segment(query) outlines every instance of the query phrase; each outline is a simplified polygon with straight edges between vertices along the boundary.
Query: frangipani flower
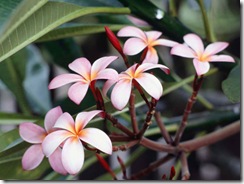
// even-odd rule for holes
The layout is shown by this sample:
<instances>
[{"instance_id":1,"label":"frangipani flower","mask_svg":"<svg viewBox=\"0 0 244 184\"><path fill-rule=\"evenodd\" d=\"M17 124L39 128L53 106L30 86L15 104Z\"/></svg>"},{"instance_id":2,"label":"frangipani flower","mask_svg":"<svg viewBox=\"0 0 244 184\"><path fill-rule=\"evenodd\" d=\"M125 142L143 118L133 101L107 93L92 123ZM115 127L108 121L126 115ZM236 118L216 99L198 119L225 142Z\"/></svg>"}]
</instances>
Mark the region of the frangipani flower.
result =
<instances>
[{"instance_id":1,"label":"frangipani flower","mask_svg":"<svg viewBox=\"0 0 244 184\"><path fill-rule=\"evenodd\" d=\"M210 68L210 66L209 62L235 62L233 58L231 56L227 55L214 55L217 53L223 50L228 46L228 42L217 42L209 44L205 49L202 41L200 37L195 34L188 34L183 37L185 44L179 44L174 46L171 50L171 54L180 56L188 58L193 58L193 63L196 70L197 75L199 76L204 74L208 72Z\"/></svg>"},{"instance_id":2,"label":"frangipani flower","mask_svg":"<svg viewBox=\"0 0 244 184\"><path fill-rule=\"evenodd\" d=\"M44 155L42 149L42 143L45 137L54 130L53 126L58 118L63 113L61 108L59 106L55 108L54 108L49 111L48 112L45 117L44 122L45 129L33 123L29 122L27 122L20 124L19 129L19 133L22 139L29 143L34 144L28 148L24 154L22 160L22 166L24 170L31 170L36 168L42 161L44 157ZM60 148L56 149L55 149L52 155L50 155L49 160L51 166L55 171L64 175L67 174L67 173L62 164L61 159L61 149Z\"/></svg>"},{"instance_id":3,"label":"frangipani flower","mask_svg":"<svg viewBox=\"0 0 244 184\"><path fill-rule=\"evenodd\" d=\"M123 28L117 33L118 36L123 37L132 37L134 38L129 38L125 43L123 49L124 53L127 55L135 55L139 53L144 49L147 47L147 53L143 63L147 62L149 63L153 63L157 64L158 62L158 57L157 52L154 47L159 45L164 46L172 47L179 43L170 40L164 39L159 39L159 38L162 34L161 32L157 31L147 31L145 32L140 29L136 27L131 26L127 26Z\"/></svg>"},{"instance_id":4,"label":"frangipani flower","mask_svg":"<svg viewBox=\"0 0 244 184\"><path fill-rule=\"evenodd\" d=\"M44 154L48 157L53 154L54 150L56 150L61 144L63 145L62 150L62 155L61 157L63 165L65 169L68 173L73 175L77 174L82 167L84 162L84 148L82 142L88 143L90 145L107 154L112 154L112 144L110 138L102 131L96 128L84 128L89 122L92 118L103 111L97 110L88 112L82 112L77 115L75 121L70 114L66 112L61 115L53 127L61 129L53 132L46 137L42 143L43 147Z\"/></svg>"},{"instance_id":5,"label":"frangipani flower","mask_svg":"<svg viewBox=\"0 0 244 184\"><path fill-rule=\"evenodd\" d=\"M116 56L110 56L106 57L103 57L98 59L94 62L92 66L91 65L89 61L85 58L79 58L74 61L67 66L73 71L77 73L78 74L63 74L56 77L51 81L49 85L49 89L54 89L60 87L69 83L71 83L76 82L69 88L68 93L68 95L71 100L77 104L79 104L83 100L92 81L95 81L99 79L111 79L116 78L118 74L116 70L109 68L105 68L113 61L119 57Z\"/></svg>"},{"instance_id":6,"label":"frangipani flower","mask_svg":"<svg viewBox=\"0 0 244 184\"><path fill-rule=\"evenodd\" d=\"M122 110L125 107L129 100L130 95L132 88L132 83L136 81L139 85L143 87L146 92L151 96L157 100L162 96L163 92L163 88L159 80L153 75L149 73L145 73L145 71L156 68L160 68L161 69L167 74L169 74L170 70L165 66L160 64L147 63L143 63L137 67L137 64L135 64L120 74L118 80L108 80L105 84L103 90L105 96L107 92L111 86L115 83L116 83L112 91L111 96L111 101L114 107L118 109L118 110Z\"/></svg>"}]
</instances>

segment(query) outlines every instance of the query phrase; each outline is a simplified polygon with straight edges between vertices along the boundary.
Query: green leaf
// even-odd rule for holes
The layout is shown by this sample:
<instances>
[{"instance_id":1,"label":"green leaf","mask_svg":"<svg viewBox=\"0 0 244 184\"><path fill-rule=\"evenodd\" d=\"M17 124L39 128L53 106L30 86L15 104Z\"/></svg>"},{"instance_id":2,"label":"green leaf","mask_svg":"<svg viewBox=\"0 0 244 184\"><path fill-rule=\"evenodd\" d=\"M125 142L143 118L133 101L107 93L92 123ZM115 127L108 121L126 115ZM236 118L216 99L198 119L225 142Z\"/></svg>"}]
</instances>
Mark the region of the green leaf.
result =
<instances>
[{"instance_id":1,"label":"green leaf","mask_svg":"<svg viewBox=\"0 0 244 184\"><path fill-rule=\"evenodd\" d=\"M33 42L39 38L60 25L78 17L90 14L99 13L112 13L117 14L124 13L128 13L130 12L128 8L92 7L85 7L77 6L72 4L55 2L50 1L40 8L19 25L19 26L1 42L0 43L0 61L2 61L10 56L22 48ZM25 16L20 14L15 14L15 16Z\"/></svg>"},{"instance_id":2,"label":"green leaf","mask_svg":"<svg viewBox=\"0 0 244 184\"><path fill-rule=\"evenodd\" d=\"M54 40L65 38L69 37L86 35L91 34L105 32L104 27L105 26L109 26L109 28L113 31L117 31L126 25L116 25L102 24L98 24L90 25L79 23L68 23L64 25L57 29L55 29L51 31L47 34L42 37L35 42L40 42Z\"/></svg>"},{"instance_id":3,"label":"green leaf","mask_svg":"<svg viewBox=\"0 0 244 184\"><path fill-rule=\"evenodd\" d=\"M222 88L224 93L228 98L231 102L235 103L240 102L241 86L241 69L240 65L238 65L232 69L227 78L227 79L222 82Z\"/></svg>"},{"instance_id":4,"label":"green leaf","mask_svg":"<svg viewBox=\"0 0 244 184\"><path fill-rule=\"evenodd\" d=\"M27 114L30 114L30 109L28 105L27 99L25 95L24 89L22 84L25 77L25 72L26 62L28 57L28 53L27 49L23 49L17 53L11 57L10 57L3 62L0 63L0 78L2 81L15 96L22 111Z\"/></svg>"},{"instance_id":5,"label":"green leaf","mask_svg":"<svg viewBox=\"0 0 244 184\"><path fill-rule=\"evenodd\" d=\"M29 116L27 115L20 114L14 113L10 113L0 112L0 125L17 125L23 122L32 122L38 120L40 120L40 117Z\"/></svg>"}]
</instances>

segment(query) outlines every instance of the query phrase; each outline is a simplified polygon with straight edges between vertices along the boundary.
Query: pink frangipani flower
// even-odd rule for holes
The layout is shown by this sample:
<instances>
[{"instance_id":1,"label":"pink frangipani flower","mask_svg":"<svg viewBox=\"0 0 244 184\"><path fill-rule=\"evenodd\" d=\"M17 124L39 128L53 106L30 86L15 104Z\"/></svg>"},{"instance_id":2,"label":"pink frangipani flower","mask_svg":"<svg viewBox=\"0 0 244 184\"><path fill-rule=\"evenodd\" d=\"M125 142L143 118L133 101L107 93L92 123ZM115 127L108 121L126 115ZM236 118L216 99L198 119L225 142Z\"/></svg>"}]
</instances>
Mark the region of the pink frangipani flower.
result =
<instances>
[{"instance_id":1,"label":"pink frangipani flower","mask_svg":"<svg viewBox=\"0 0 244 184\"><path fill-rule=\"evenodd\" d=\"M75 175L79 172L83 165L84 161L84 148L82 142L87 143L90 145L107 154L112 154L112 144L110 138L102 131L96 128L84 128L89 122L92 118L102 112L104 111L99 110L93 110L95 111L83 112L79 113L74 120L70 114L66 112L60 116L56 123L53 127L61 129L48 135L44 140L42 144L44 153L47 157L51 156L56 149L62 144L62 155L61 157L63 165L66 171L70 174Z\"/></svg>"},{"instance_id":2,"label":"pink frangipani flower","mask_svg":"<svg viewBox=\"0 0 244 184\"><path fill-rule=\"evenodd\" d=\"M54 108L49 111L48 112L45 117L44 122L45 129L33 123L29 122L21 123L19 127L19 133L22 139L29 143L34 144L28 148L24 154L22 160L22 166L24 170L31 170L36 168L42 161L44 157L44 155L42 149L42 143L45 137L54 130L53 126L58 118L63 113L61 108L59 106L55 108ZM49 161L52 168L57 172L64 175L68 173L67 172L64 168L61 161L61 149L59 148L54 150L53 154L49 157Z\"/></svg>"},{"instance_id":3,"label":"pink frangipani flower","mask_svg":"<svg viewBox=\"0 0 244 184\"><path fill-rule=\"evenodd\" d=\"M135 64L126 70L126 71L119 74L118 80L108 80L105 84L103 88L103 93L105 96L107 92L111 86L115 83L116 83L111 93L111 101L113 105L116 109L121 110L125 107L129 100L130 95L132 88L132 84L138 85L134 82L136 81L140 86L142 86L147 93L151 96L157 100L162 96L163 92L163 88L159 80L153 75L149 73L145 73L145 71L156 68L160 68L161 69L167 74L169 74L170 70L166 66L159 64L147 63L143 63L137 67L137 64Z\"/></svg>"},{"instance_id":4,"label":"pink frangipani flower","mask_svg":"<svg viewBox=\"0 0 244 184\"><path fill-rule=\"evenodd\" d=\"M107 57L103 57L98 59L94 62L92 66L91 65L89 61L85 58L84 57L76 59L76 60L71 63L70 63L68 67L73 71L77 73L78 74L63 74L56 77L51 81L49 85L49 89L54 89L60 87L69 83L71 83L75 82L75 84L74 84L69 88L68 95L71 100L77 104L80 104L83 99L85 96L90 85L93 91L94 90L92 85L90 84L94 81L95 81L99 79L111 79L116 78L118 74L116 70L109 68L105 68L113 61L119 57L115 56L109 56Z\"/></svg>"},{"instance_id":5,"label":"pink frangipani flower","mask_svg":"<svg viewBox=\"0 0 244 184\"><path fill-rule=\"evenodd\" d=\"M185 42L185 44L179 44L174 46L171 50L171 54L188 58L193 58L193 64L195 68L196 72L198 76L202 75L208 72L210 68L210 66L209 62L235 62L234 60L231 56L227 55L214 55L217 53L223 50L228 46L228 42L217 42L209 44L205 49L203 43L201 39L198 35L190 33L190 34L185 35L183 38Z\"/></svg>"},{"instance_id":6,"label":"pink frangipani flower","mask_svg":"<svg viewBox=\"0 0 244 184\"><path fill-rule=\"evenodd\" d=\"M124 54L129 55L135 55L139 53L144 49L147 48L147 53L145 58L142 63L148 62L149 63L153 63L157 64L158 62L158 57L157 52L154 47L159 45L163 46L172 47L179 43L170 40L164 39L159 39L159 38L162 34L161 32L157 31L147 31L145 32L140 29L136 27L131 26L127 26L123 28L117 33L118 36L123 37L132 37L134 38L129 38L125 43L123 49Z\"/></svg>"}]
</instances>

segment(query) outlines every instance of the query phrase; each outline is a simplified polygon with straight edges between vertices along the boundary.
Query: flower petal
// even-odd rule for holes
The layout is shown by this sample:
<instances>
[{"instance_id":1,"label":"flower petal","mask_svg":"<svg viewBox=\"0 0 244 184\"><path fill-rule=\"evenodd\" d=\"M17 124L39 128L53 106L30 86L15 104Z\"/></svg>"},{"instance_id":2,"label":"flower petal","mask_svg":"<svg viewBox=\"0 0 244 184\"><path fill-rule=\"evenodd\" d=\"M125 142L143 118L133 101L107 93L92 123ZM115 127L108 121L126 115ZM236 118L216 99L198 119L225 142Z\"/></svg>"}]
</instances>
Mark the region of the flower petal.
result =
<instances>
[{"instance_id":1,"label":"flower petal","mask_svg":"<svg viewBox=\"0 0 244 184\"><path fill-rule=\"evenodd\" d=\"M183 44L179 44L175 45L171 50L170 53L173 55L175 55L188 58L192 58L196 57L196 56L193 50L187 46Z\"/></svg>"},{"instance_id":2,"label":"flower petal","mask_svg":"<svg viewBox=\"0 0 244 184\"><path fill-rule=\"evenodd\" d=\"M152 47L149 49L148 49L145 59L144 58L143 63L153 63L157 64L158 62L158 55L156 50Z\"/></svg>"},{"instance_id":3,"label":"flower petal","mask_svg":"<svg viewBox=\"0 0 244 184\"><path fill-rule=\"evenodd\" d=\"M161 84L159 80L153 75L148 73L141 73L139 77L134 79L145 89L145 90L148 94L157 100L161 97L163 93L163 89Z\"/></svg>"},{"instance_id":4,"label":"flower petal","mask_svg":"<svg viewBox=\"0 0 244 184\"><path fill-rule=\"evenodd\" d=\"M180 43L173 41L165 39L159 39L155 41L154 41L151 46L161 45L164 46L172 47Z\"/></svg>"},{"instance_id":5,"label":"flower petal","mask_svg":"<svg viewBox=\"0 0 244 184\"><path fill-rule=\"evenodd\" d=\"M193 62L196 72L198 76L202 75L208 72L210 68L210 66L209 62L202 62L196 59L194 59Z\"/></svg>"},{"instance_id":6,"label":"flower petal","mask_svg":"<svg viewBox=\"0 0 244 184\"><path fill-rule=\"evenodd\" d=\"M63 147L62 154L62 162L65 169L68 173L72 175L76 175L79 172L83 165L84 161L84 149L79 139L75 138L69 138L65 143Z\"/></svg>"},{"instance_id":7,"label":"flower petal","mask_svg":"<svg viewBox=\"0 0 244 184\"><path fill-rule=\"evenodd\" d=\"M162 34L162 32L156 31L148 31L144 33L147 35L147 39L148 43L152 43L150 42L157 40Z\"/></svg>"},{"instance_id":8,"label":"flower petal","mask_svg":"<svg viewBox=\"0 0 244 184\"><path fill-rule=\"evenodd\" d=\"M44 126L47 132L47 133L51 132L51 129L52 131L54 125L59 117L61 116L63 112L60 106L53 108L47 112L47 114L45 116L44 122Z\"/></svg>"},{"instance_id":9,"label":"flower petal","mask_svg":"<svg viewBox=\"0 0 244 184\"><path fill-rule=\"evenodd\" d=\"M107 154L111 154L112 152L112 143L110 139L107 134L100 130L96 128L85 128L87 129L83 129L80 133L80 136L79 136L81 140L87 143L103 152Z\"/></svg>"},{"instance_id":10,"label":"flower petal","mask_svg":"<svg viewBox=\"0 0 244 184\"><path fill-rule=\"evenodd\" d=\"M74 74L63 74L58 76L54 78L53 78L48 87L50 89L54 89L60 87L69 83L80 81L84 81L84 80L80 75Z\"/></svg>"},{"instance_id":11,"label":"flower petal","mask_svg":"<svg viewBox=\"0 0 244 184\"><path fill-rule=\"evenodd\" d=\"M234 58L228 55L214 55L210 57L210 62L235 62Z\"/></svg>"},{"instance_id":12,"label":"flower petal","mask_svg":"<svg viewBox=\"0 0 244 184\"><path fill-rule=\"evenodd\" d=\"M22 166L24 170L30 170L34 169L38 166L39 166L42 161L44 157L44 153L43 155L41 144L35 144L37 145L33 145L28 148L24 154L22 158Z\"/></svg>"},{"instance_id":13,"label":"flower petal","mask_svg":"<svg viewBox=\"0 0 244 184\"><path fill-rule=\"evenodd\" d=\"M27 123L21 123L19 126L19 133L22 139L26 141L27 142L35 144L36 143L40 143L42 142L46 135L46 131L41 127L35 124L30 122L25 122Z\"/></svg>"},{"instance_id":14,"label":"flower petal","mask_svg":"<svg viewBox=\"0 0 244 184\"><path fill-rule=\"evenodd\" d=\"M102 57L96 60L93 64L91 70L91 75L95 77L91 77L91 78L95 78L96 74L101 71L103 70L110 64L119 57L116 56L109 56L105 57Z\"/></svg>"},{"instance_id":15,"label":"flower petal","mask_svg":"<svg viewBox=\"0 0 244 184\"><path fill-rule=\"evenodd\" d=\"M226 42L214 42L216 43L209 44L206 48L204 52L204 55L209 55L207 56L213 55L223 50L227 47L228 47L229 44Z\"/></svg>"},{"instance_id":16,"label":"flower petal","mask_svg":"<svg viewBox=\"0 0 244 184\"><path fill-rule=\"evenodd\" d=\"M89 87L89 83L86 83L78 82L74 84L69 88L68 93L69 98L78 105L79 105L84 98L87 92Z\"/></svg>"},{"instance_id":17,"label":"flower petal","mask_svg":"<svg viewBox=\"0 0 244 184\"><path fill-rule=\"evenodd\" d=\"M140 29L136 27L132 26L127 26L121 29L120 30L117 34L117 36L124 37L134 37L139 38L145 41L147 40L147 36L146 36L145 32L144 32Z\"/></svg>"},{"instance_id":18,"label":"flower petal","mask_svg":"<svg viewBox=\"0 0 244 184\"><path fill-rule=\"evenodd\" d=\"M67 66L71 69L71 70L79 74L85 78L87 80L89 80L90 77L91 67L90 61L83 57L79 58L75 60Z\"/></svg>"},{"instance_id":19,"label":"flower petal","mask_svg":"<svg viewBox=\"0 0 244 184\"><path fill-rule=\"evenodd\" d=\"M92 118L102 112L101 110L92 110L94 111L84 112L80 112L76 117L75 122L75 126L76 132L80 132L89 122Z\"/></svg>"},{"instance_id":20,"label":"flower petal","mask_svg":"<svg viewBox=\"0 0 244 184\"><path fill-rule=\"evenodd\" d=\"M43 151L43 152L48 158L60 145L60 144L68 138L72 136L74 136L75 135L69 132L70 131L62 130L58 130L56 131L55 131L46 136L46 137L42 143Z\"/></svg>"},{"instance_id":21,"label":"flower petal","mask_svg":"<svg viewBox=\"0 0 244 184\"><path fill-rule=\"evenodd\" d=\"M118 72L115 70L110 68L106 68L108 69L105 69L97 73L97 75L94 80L101 79L115 79L115 81L118 77Z\"/></svg>"},{"instance_id":22,"label":"flower petal","mask_svg":"<svg viewBox=\"0 0 244 184\"><path fill-rule=\"evenodd\" d=\"M145 71L156 68L160 68L162 70L167 74L171 73L170 72L169 68L161 64L145 63L142 64L137 68L135 72L135 76L139 74L139 73L143 73Z\"/></svg>"},{"instance_id":23,"label":"flower petal","mask_svg":"<svg viewBox=\"0 0 244 184\"><path fill-rule=\"evenodd\" d=\"M102 93L105 97L108 91L117 81L118 80L107 80L104 85L102 91Z\"/></svg>"},{"instance_id":24,"label":"flower petal","mask_svg":"<svg viewBox=\"0 0 244 184\"><path fill-rule=\"evenodd\" d=\"M64 168L62 162L61 156L62 152L62 149L58 147L50 156L48 159L51 166L53 170L60 174L65 175L67 174L67 172Z\"/></svg>"},{"instance_id":25,"label":"flower petal","mask_svg":"<svg viewBox=\"0 0 244 184\"><path fill-rule=\"evenodd\" d=\"M201 39L198 35L194 34L188 34L183 37L183 38L186 44L192 48L197 54L198 56L201 55L204 51L204 47L203 43Z\"/></svg>"},{"instance_id":26,"label":"flower petal","mask_svg":"<svg viewBox=\"0 0 244 184\"><path fill-rule=\"evenodd\" d=\"M121 110L125 107L129 100L130 95L132 87L132 80L126 79L122 79L124 80L120 80L114 87L111 94L111 101L113 105L116 109Z\"/></svg>"},{"instance_id":27,"label":"flower petal","mask_svg":"<svg viewBox=\"0 0 244 184\"><path fill-rule=\"evenodd\" d=\"M75 123L73 117L68 113L66 112L62 114L57 120L54 126L55 128L59 128L70 131L70 132L75 133Z\"/></svg>"},{"instance_id":28,"label":"flower petal","mask_svg":"<svg viewBox=\"0 0 244 184\"><path fill-rule=\"evenodd\" d=\"M135 55L139 53L145 48L147 47L147 44L142 40L138 38L131 38L127 40L124 45L123 50L124 54L129 55Z\"/></svg>"}]
</instances>

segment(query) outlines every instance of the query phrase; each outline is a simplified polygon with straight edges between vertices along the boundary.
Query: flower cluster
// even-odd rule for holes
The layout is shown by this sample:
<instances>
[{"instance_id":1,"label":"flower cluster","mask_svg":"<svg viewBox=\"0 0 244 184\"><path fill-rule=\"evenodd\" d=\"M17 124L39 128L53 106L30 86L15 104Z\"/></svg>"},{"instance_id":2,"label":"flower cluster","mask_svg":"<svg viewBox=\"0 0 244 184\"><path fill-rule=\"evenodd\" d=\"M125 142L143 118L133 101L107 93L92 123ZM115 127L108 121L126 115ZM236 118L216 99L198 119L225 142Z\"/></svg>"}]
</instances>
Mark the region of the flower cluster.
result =
<instances>
[{"instance_id":1,"label":"flower cluster","mask_svg":"<svg viewBox=\"0 0 244 184\"><path fill-rule=\"evenodd\" d=\"M161 64L158 64L158 56L155 47L160 46L172 47L170 52L171 54L189 58L193 58L193 62L197 75L202 75L208 72L210 66L208 62L218 61L229 62L235 62L232 57L225 55L214 55L227 47L229 43L221 42L213 43L207 46L205 50L202 41L199 36L192 34L185 35L184 38L185 43L181 44L170 40L159 38L162 33L157 31L143 31L136 27L128 26L123 28L118 32L117 36L122 37L132 37L127 40L122 48L116 36L106 27L106 32L109 40L122 56L126 64L127 69L119 74L115 69L107 68L110 64L118 58L117 56L109 56L100 58L92 63L83 57L77 59L68 65L69 68L77 74L63 74L55 77L49 84L49 89L54 89L73 82L68 91L68 96L75 104L80 104L90 88L97 103L97 110L81 112L76 115L75 119L67 112L63 112L60 107L56 107L50 110L46 115L44 121L44 125L45 129L31 122L20 123L19 132L23 140L32 144L23 155L22 162L23 169L27 170L31 170L37 167L46 155L53 170L64 175L69 174L76 175L80 170L84 162L84 150L91 146L103 153L112 154L112 143L108 135L101 130L96 128L85 128L92 118L98 115L104 116L104 111L102 95L96 86L97 80L106 80L102 89L103 95L106 95L109 89L113 87L111 94L111 102L116 109L120 110L124 109L128 102L133 89L137 88L140 92L144 91L155 100L159 100L163 93L163 88L160 80L154 75L146 71L158 68L167 74L171 73L169 68ZM130 65L126 59L127 56L135 55L142 52L144 56L142 61L134 63Z\"/></svg>"}]
</instances>

